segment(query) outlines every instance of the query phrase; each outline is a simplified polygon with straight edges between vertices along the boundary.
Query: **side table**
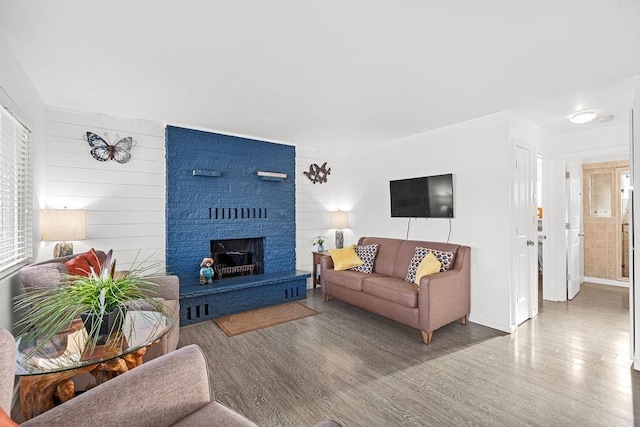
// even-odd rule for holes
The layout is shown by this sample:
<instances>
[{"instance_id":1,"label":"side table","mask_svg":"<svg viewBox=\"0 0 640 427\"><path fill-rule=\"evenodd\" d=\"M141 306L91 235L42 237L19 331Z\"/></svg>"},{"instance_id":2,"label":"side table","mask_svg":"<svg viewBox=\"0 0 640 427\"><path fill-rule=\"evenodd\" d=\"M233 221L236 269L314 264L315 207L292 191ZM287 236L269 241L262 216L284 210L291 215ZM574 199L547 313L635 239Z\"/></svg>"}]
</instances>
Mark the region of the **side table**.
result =
<instances>
[{"instance_id":1,"label":"side table","mask_svg":"<svg viewBox=\"0 0 640 427\"><path fill-rule=\"evenodd\" d=\"M323 256L329 256L328 251L313 251L313 274L312 272L313 288L315 289L317 285L320 285L320 277L321 271L319 272L318 268L320 261Z\"/></svg>"},{"instance_id":2,"label":"side table","mask_svg":"<svg viewBox=\"0 0 640 427\"><path fill-rule=\"evenodd\" d=\"M169 315L154 311L128 310L121 330L103 337L105 342L94 347L90 352L86 349L88 335L81 319L74 320L70 328L57 334L40 349L34 350L34 342L23 342L22 338L16 338L17 352L16 375L20 377L20 403L23 422L28 420L54 407L56 404L55 395L61 404L75 396L75 387L71 378L78 374L88 372L93 376L97 385L142 364L142 359L148 348L155 343L171 329L172 321Z\"/></svg>"}]
</instances>

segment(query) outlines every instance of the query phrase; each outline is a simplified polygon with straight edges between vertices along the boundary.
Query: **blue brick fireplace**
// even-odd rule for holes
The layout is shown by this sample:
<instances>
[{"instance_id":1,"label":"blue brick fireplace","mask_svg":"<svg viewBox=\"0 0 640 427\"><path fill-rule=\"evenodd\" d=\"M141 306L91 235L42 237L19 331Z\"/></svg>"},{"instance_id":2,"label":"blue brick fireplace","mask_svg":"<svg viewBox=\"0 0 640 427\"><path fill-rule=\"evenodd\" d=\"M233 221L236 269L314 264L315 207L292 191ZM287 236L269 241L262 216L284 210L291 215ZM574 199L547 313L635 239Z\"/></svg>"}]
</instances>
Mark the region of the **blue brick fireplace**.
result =
<instances>
[{"instance_id":1,"label":"blue brick fireplace","mask_svg":"<svg viewBox=\"0 0 640 427\"><path fill-rule=\"evenodd\" d=\"M167 125L166 132L166 253L167 271L180 277L181 324L189 324L237 312L306 297L306 279L309 274L295 272L295 147L256 140L176 127ZM216 256L220 262L220 254L212 252L215 248L250 239L261 241L261 249L255 253L251 252L244 257L259 267L249 275L227 275L211 284L199 285L199 267L203 258ZM286 178L279 176L259 176L258 171L285 174ZM226 254L237 254L239 249L233 248Z\"/></svg>"}]
</instances>

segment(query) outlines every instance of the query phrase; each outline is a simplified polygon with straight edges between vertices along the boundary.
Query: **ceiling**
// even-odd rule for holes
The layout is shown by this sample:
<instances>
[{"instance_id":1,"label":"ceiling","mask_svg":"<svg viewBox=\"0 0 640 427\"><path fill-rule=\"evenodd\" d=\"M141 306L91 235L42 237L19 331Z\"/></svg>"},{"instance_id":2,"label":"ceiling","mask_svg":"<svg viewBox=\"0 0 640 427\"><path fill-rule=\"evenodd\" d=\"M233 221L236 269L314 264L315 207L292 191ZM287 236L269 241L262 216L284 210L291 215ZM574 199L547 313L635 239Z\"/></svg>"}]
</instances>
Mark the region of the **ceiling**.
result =
<instances>
[{"instance_id":1,"label":"ceiling","mask_svg":"<svg viewBox=\"0 0 640 427\"><path fill-rule=\"evenodd\" d=\"M438 1L428 0L335 0L313 1L287 0L180 0L116 0L105 2L78 0L0 0L0 29L47 105L66 109L177 124L305 146L354 148L389 141L509 108L556 135L586 129L566 122L566 116L580 108L594 108L617 116L614 121L589 126L608 126L625 116L632 94L631 77L640 74L640 0L541 0L535 1L479 0Z\"/></svg>"}]
</instances>

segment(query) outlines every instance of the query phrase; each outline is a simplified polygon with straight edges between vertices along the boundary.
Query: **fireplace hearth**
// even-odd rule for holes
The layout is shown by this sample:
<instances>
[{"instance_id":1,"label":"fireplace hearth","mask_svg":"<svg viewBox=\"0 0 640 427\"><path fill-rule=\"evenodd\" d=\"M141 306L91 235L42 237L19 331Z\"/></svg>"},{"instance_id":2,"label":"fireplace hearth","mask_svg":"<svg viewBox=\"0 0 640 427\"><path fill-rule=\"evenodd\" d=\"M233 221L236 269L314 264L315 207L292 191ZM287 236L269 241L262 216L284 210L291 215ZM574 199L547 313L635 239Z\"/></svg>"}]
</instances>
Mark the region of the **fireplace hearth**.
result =
<instances>
[{"instance_id":1,"label":"fireplace hearth","mask_svg":"<svg viewBox=\"0 0 640 427\"><path fill-rule=\"evenodd\" d=\"M210 244L211 250L211 257L214 261L215 279L220 280L235 276L241 275L264 274L264 237L258 237L256 238L226 239L222 240L211 240Z\"/></svg>"}]
</instances>

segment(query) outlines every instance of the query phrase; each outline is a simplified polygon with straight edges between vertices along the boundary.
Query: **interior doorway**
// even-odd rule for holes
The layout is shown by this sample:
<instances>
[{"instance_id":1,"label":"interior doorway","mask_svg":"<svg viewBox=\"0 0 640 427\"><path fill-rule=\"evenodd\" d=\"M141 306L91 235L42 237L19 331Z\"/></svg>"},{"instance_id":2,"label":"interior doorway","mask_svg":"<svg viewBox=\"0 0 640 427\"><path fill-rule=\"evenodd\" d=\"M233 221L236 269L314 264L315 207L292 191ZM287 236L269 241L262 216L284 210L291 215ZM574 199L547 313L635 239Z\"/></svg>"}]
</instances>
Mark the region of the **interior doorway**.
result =
<instances>
[{"instance_id":1,"label":"interior doorway","mask_svg":"<svg viewBox=\"0 0 640 427\"><path fill-rule=\"evenodd\" d=\"M584 224L585 240L584 271L585 281L609 285L627 287L629 283L629 263L630 205L630 172L628 160L615 160L583 163L582 167L584 178Z\"/></svg>"},{"instance_id":2,"label":"interior doorway","mask_svg":"<svg viewBox=\"0 0 640 427\"><path fill-rule=\"evenodd\" d=\"M544 268L544 242L546 239L544 224L544 199L543 195L544 183L544 160L542 155L538 154L537 156L536 169L536 192L537 218L537 243L538 253L537 255L538 301L543 300Z\"/></svg>"}]
</instances>

